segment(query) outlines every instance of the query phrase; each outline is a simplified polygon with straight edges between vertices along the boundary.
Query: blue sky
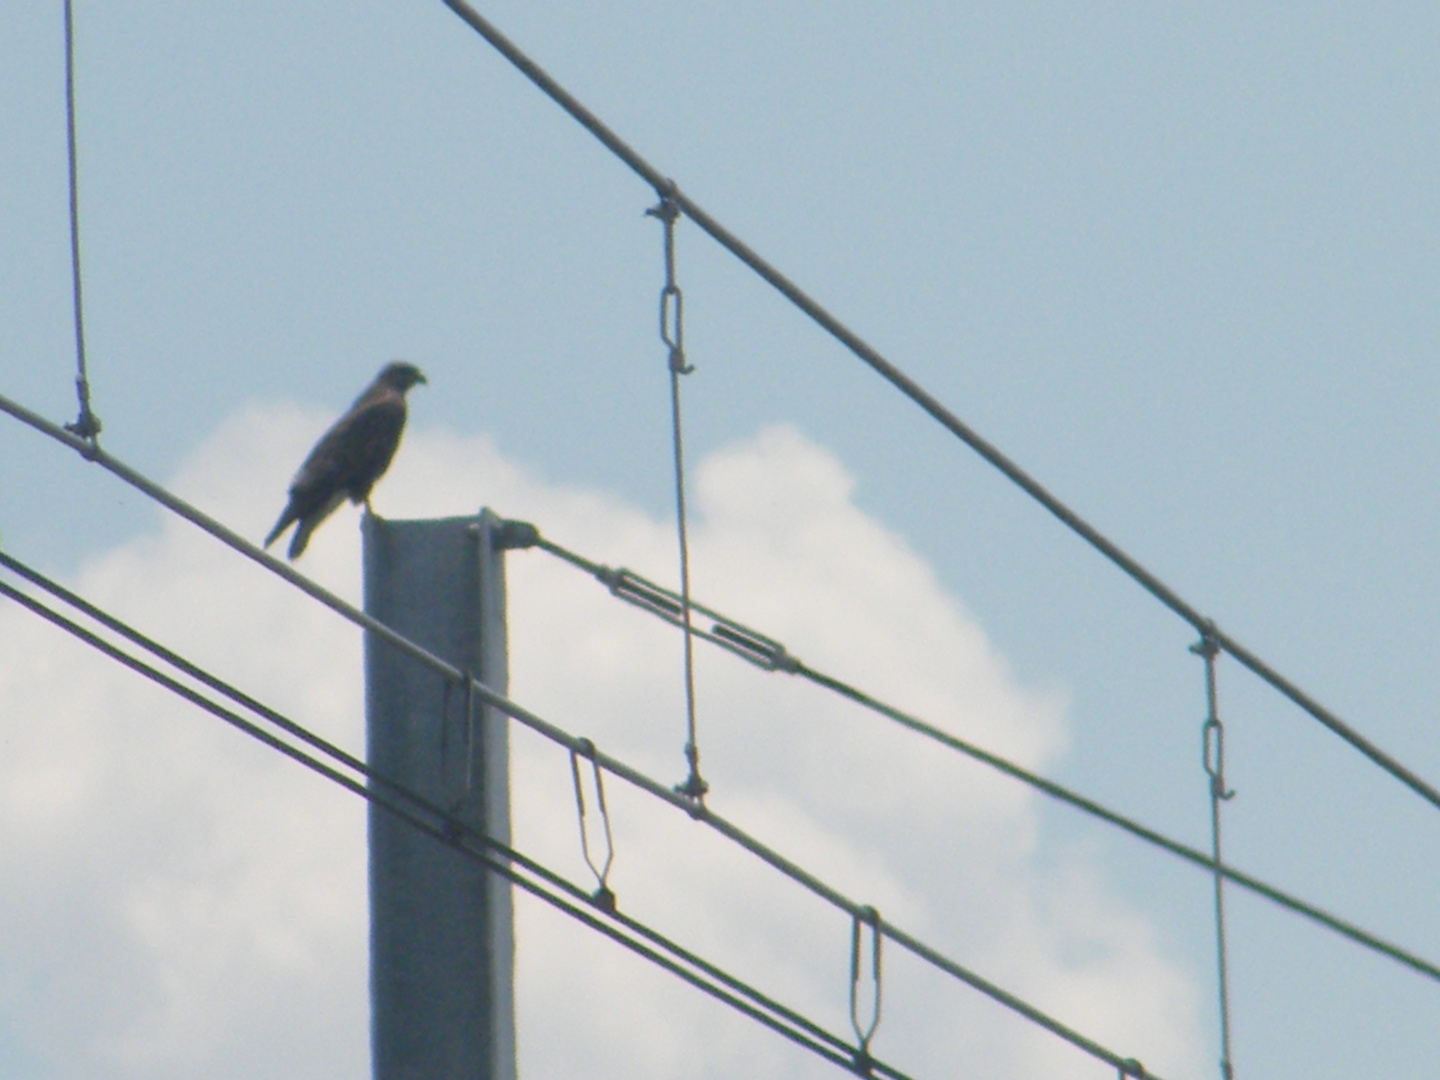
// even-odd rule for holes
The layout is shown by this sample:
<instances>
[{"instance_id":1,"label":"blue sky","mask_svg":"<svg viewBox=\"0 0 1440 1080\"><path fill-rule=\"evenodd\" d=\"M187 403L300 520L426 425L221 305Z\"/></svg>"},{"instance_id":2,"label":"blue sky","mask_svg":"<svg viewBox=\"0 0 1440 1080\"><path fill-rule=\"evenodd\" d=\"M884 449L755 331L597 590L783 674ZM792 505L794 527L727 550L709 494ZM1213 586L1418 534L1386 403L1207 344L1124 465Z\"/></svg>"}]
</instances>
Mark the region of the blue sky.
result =
<instances>
[{"instance_id":1,"label":"blue sky","mask_svg":"<svg viewBox=\"0 0 1440 1080\"><path fill-rule=\"evenodd\" d=\"M1193 6L739 4L490 4L483 11L700 203L1199 608L1425 777L1440 778L1436 653L1437 285L1437 16L1423 5ZM653 194L437 3L265 4L210 10L169 3L77 7L82 201L91 377L108 449L155 476L173 478L244 407L338 412L386 358L403 355L431 375L415 402L411 430L486 439L545 484L596 491L661 521L669 508L667 383L654 310L662 273ZM1068 739L1049 772L1169 832L1203 845L1208 813L1198 751L1203 686L1192 633L687 224L678 252L693 374L684 387L693 462L789 424L854 476L854 505L903 540L983 630L1020 685L1064 698ZM1435 958L1440 817L1248 676L1222 661L1220 691L1236 800L1227 807L1227 844L1235 863ZM1241 896L1231 908L1237 1072L1325 1077L1404 1069L1439 1052L1440 988ZM0 14L0 165L0 391L58 420L73 416L60 13L33 7ZM0 537L16 555L70 575L158 528L152 507L13 424L0 425ZM1037 865L1062 865L1077 846L1154 930L1157 950L1211 999L1206 879L1058 810L1040 808Z\"/></svg>"}]
</instances>

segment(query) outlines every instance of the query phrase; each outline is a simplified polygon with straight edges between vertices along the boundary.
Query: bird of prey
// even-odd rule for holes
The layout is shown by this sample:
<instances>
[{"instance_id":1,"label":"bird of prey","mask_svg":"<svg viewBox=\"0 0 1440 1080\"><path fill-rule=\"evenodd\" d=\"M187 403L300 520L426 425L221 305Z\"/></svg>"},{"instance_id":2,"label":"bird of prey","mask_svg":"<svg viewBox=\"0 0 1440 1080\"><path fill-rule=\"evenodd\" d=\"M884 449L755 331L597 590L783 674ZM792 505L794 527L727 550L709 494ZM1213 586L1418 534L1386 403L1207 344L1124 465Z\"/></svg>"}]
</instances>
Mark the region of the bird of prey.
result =
<instances>
[{"instance_id":1,"label":"bird of prey","mask_svg":"<svg viewBox=\"0 0 1440 1080\"><path fill-rule=\"evenodd\" d=\"M289 546L288 558L293 561L304 551L313 532L347 497L355 504L364 503L368 511L371 489L390 464L400 441L407 415L405 393L415 384L428 382L422 372L412 364L396 361L387 365L340 419L323 436L305 460L290 486L288 504L263 544L267 549L290 524L299 522Z\"/></svg>"}]
</instances>

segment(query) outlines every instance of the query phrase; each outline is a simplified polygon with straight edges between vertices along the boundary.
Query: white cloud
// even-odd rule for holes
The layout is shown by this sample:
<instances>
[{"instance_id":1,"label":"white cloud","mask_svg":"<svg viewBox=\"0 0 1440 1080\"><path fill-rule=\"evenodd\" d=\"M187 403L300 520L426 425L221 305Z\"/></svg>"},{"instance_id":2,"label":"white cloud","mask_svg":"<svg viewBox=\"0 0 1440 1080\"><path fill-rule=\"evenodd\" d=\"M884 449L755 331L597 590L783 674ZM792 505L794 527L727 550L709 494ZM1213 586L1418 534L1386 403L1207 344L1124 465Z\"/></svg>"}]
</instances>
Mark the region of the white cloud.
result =
<instances>
[{"instance_id":1,"label":"white cloud","mask_svg":"<svg viewBox=\"0 0 1440 1080\"><path fill-rule=\"evenodd\" d=\"M361 1077L368 1073L363 805L6 604L0 606L0 1027L58 1076ZM1194 990L1158 949L1146 921L1108 891L1083 850L1037 867L1035 801L1026 791L807 684L701 648L698 669L700 740L713 809L951 955L1173 1079L1203 1071ZM697 469L692 551L697 595L785 644L806 661L1033 767L1054 760L1066 740L1062 700L1020 687L979 627L905 543L852 505L852 481L834 458L793 430L778 427L712 457ZM89 562L76 577L79 591L353 751L363 746L359 633L183 523L168 518L156 532ZM518 902L522 1073L528 1077L829 1076L835 1071L536 903ZM613 882L623 907L842 1032L847 1032L848 920L693 821L609 780L617 847ZM509 555L513 696L547 717L671 783L684 777L679 636L544 553ZM464 515L487 504L596 559L673 582L672 530L605 495L549 484L504 457L488 440L413 431L375 503L388 517ZM919 1076L1007 1076L1102 1077L1111 1073L893 948L886 953L885 1014L875 1052ZM178 490L249 536L263 536L321 419L288 407L252 407L224 425L174 481ZM566 754L526 731L512 737L516 844L584 884ZM357 513L347 507L317 534L301 568L353 601L359 596Z\"/></svg>"}]
</instances>

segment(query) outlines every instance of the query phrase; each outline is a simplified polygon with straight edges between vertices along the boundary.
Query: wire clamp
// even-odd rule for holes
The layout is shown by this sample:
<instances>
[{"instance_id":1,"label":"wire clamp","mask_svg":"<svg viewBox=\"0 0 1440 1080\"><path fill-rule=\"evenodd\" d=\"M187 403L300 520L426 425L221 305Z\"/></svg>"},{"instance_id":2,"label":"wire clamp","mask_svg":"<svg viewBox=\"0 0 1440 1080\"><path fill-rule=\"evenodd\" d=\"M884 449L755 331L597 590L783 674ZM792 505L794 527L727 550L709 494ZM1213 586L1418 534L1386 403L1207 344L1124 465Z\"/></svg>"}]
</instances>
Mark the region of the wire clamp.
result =
<instances>
[{"instance_id":1,"label":"wire clamp","mask_svg":"<svg viewBox=\"0 0 1440 1080\"><path fill-rule=\"evenodd\" d=\"M570 751L570 761L579 822L580 837L583 857L598 883L591 899L598 907L610 913L616 912L616 894L608 887L608 875L614 862L614 846L612 829L604 792L603 774L599 765L595 745L588 738L579 738ZM605 845L605 856L602 864L598 866L592 856L586 820L587 816L579 763L580 756L587 758L591 764L597 805L602 820Z\"/></svg>"},{"instance_id":2,"label":"wire clamp","mask_svg":"<svg viewBox=\"0 0 1440 1080\"><path fill-rule=\"evenodd\" d=\"M1199 627L1201 635L1201 640L1190 646L1189 651L1208 660L1214 659L1222 651L1216 626L1212 619L1204 619Z\"/></svg>"},{"instance_id":3,"label":"wire clamp","mask_svg":"<svg viewBox=\"0 0 1440 1080\"><path fill-rule=\"evenodd\" d=\"M1216 683L1216 662L1221 650L1213 622L1207 620L1203 627L1201 640L1190 647L1192 653L1203 658L1206 668L1207 715L1202 727L1202 758L1204 770L1209 778L1212 797L1229 802L1237 793L1227 788L1224 777L1224 729L1218 715Z\"/></svg>"},{"instance_id":4,"label":"wire clamp","mask_svg":"<svg viewBox=\"0 0 1440 1080\"><path fill-rule=\"evenodd\" d=\"M689 773L686 780L672 788L676 793L686 798L689 802L688 811L692 817L698 819L704 816L705 807L703 801L709 790L709 784L700 776L698 750L693 742L687 742L683 750L689 766Z\"/></svg>"},{"instance_id":5,"label":"wire clamp","mask_svg":"<svg viewBox=\"0 0 1440 1080\"><path fill-rule=\"evenodd\" d=\"M492 531L492 542L498 550L515 550L528 549L541 543L541 535L537 527L531 523L513 519L504 519L494 524Z\"/></svg>"},{"instance_id":6,"label":"wire clamp","mask_svg":"<svg viewBox=\"0 0 1440 1080\"><path fill-rule=\"evenodd\" d=\"M880 913L873 906L859 908L853 915L851 943L849 1000L850 1019L858 1042L853 1055L854 1071L861 1075L872 1075L873 1060L869 1053L869 1046L880 1024L882 998L881 963L883 938ZM869 926L871 931L870 976L874 986L868 1021L863 1024L860 1018L860 987L862 963L862 924Z\"/></svg>"},{"instance_id":7,"label":"wire clamp","mask_svg":"<svg viewBox=\"0 0 1440 1080\"><path fill-rule=\"evenodd\" d=\"M695 368L686 362L683 339L683 294L676 281L675 266L675 225L681 214L678 204L673 197L674 183L670 180L664 190L656 190L661 202L646 210L646 215L654 217L661 221L664 227L665 282L660 295L660 336L668 350L668 364L672 374L681 375L692 373Z\"/></svg>"},{"instance_id":8,"label":"wire clamp","mask_svg":"<svg viewBox=\"0 0 1440 1080\"><path fill-rule=\"evenodd\" d=\"M79 404L79 412L76 421L64 425L65 430L85 441L88 445L87 449L81 451L87 459L93 459L98 449L98 435L104 426L91 408L88 382L84 377L76 376L76 387Z\"/></svg>"}]
</instances>

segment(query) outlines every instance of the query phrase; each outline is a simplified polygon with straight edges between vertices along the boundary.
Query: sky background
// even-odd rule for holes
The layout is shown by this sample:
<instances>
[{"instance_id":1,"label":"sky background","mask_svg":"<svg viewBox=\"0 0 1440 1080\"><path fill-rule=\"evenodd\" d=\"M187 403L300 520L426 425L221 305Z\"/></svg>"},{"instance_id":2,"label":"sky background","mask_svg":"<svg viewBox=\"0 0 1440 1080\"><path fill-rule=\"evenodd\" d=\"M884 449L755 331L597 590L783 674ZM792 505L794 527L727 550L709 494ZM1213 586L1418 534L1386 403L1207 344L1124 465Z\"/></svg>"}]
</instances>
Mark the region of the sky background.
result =
<instances>
[{"instance_id":1,"label":"sky background","mask_svg":"<svg viewBox=\"0 0 1440 1080\"><path fill-rule=\"evenodd\" d=\"M1426 778L1440 779L1437 532L1437 197L1440 16L1424 5L929 5L494 2L480 9L692 197L1219 624ZM671 582L668 384L655 318L662 268L653 194L438 3L257 4L221 9L161 2L76 7L82 231L92 387L107 449L260 538L309 442L391 356L425 368L408 442L375 504L392 517L467 512L479 501L535 520L560 542ZM1202 669L1184 626L707 239L682 223L677 257L686 299L686 446L699 474L758 454L766 466L730 481L767 499L701 498L696 574L704 599L810 655L827 655L829 623L854 633L834 673L911 700L944 727L1005 740L1052 776L1200 847L1207 841ZM68 647L7 611L0 739L27 746L43 716L78 725L45 752L12 756L4 899L9 939L0 967L0 1055L29 1077L194 1071L194 1063L277 1061L312 1037L350 1050L332 1075L364 1075L363 848L325 856L324 830L271 850L241 827L257 804L296 808L358 835L356 808L309 808L309 781L267 805L268 769L202 717L176 712L174 783L86 787L81 749L111 746L154 705L71 686ZM1207 878L1064 810L930 774L897 732L885 740L919 808L895 806L881 786L833 806L811 773L854 777L834 736L787 745L786 772L728 706L729 674L701 678L701 722L754 829L832 866L889 852L875 878L964 959L986 962L1070 1018L1138 1039L1164 1076L1214 1076L1213 943ZM1230 662L1220 665L1228 743L1227 850L1236 864L1414 949L1440 958L1440 816ZM0 534L7 550L182 634L211 584L236 615L193 637L211 656L355 736L359 641L288 651L267 641L285 601L184 545L143 498L13 422L0 424ZM1232 994L1237 1075L1332 1077L1407 1071L1440 1055L1440 986L1232 891ZM74 417L59 3L0 10L0 391L58 421ZM214 887L216 866L176 857L145 877L154 824L203 794L216 804L193 825L195 852L223 834L276 890L275 910L338 911L290 926L314 974L291 1010L242 948L198 973L159 962L182 910L194 940L220 939L200 906L167 905L141 886ZM589 652L555 627L574 601L543 577L512 595L519 700L554 705L557 721L678 772L679 715L657 704L645 733L571 683ZM521 910L522 1007L607 975L633 988L634 1010L577 1024L595 1036L546 1049L542 1008L521 1017L522 1068L557 1076L588 1051L633 1069L645 1003L684 995L596 948L583 969ZM915 988L915 1011L886 1010L919 1075L946 1075L962 1054L998 1076L1038 1074L1040 1049L961 995ZM121 823L91 892L71 887L85 824L51 805L68 783ZM356 592L354 514L329 525L302 567ZM116 1012L142 970L215 1026ZM712 1074L802 1075L765 1032L734 1028L749 1057ZM855 549L782 606L764 600L838 543ZM739 949L724 912L771 896L759 882L695 930L722 951ZM795 511L818 470L830 480L821 536ZM61 1006L96 950L122 958L86 983L86 1009ZM228 984L237 965L255 983L251 998L173 988ZM679 671L639 677L624 692L661 699ZM664 875L637 871L637 891L666 910ZM1005 690L979 704L964 695L978 670ZM516 815L543 847L548 802ZM1083 994L1065 976L1090 965L1099 983ZM966 875L972 844L1000 871ZM1046 1075L1090 1075L1065 1053ZM677 1074L661 1048L648 1063L654 1076ZM892 850L918 817L917 850ZM107 922L106 897L139 898ZM290 1015L329 1017L317 1035ZM1144 1009L1169 1003L1170 1028Z\"/></svg>"}]
</instances>

